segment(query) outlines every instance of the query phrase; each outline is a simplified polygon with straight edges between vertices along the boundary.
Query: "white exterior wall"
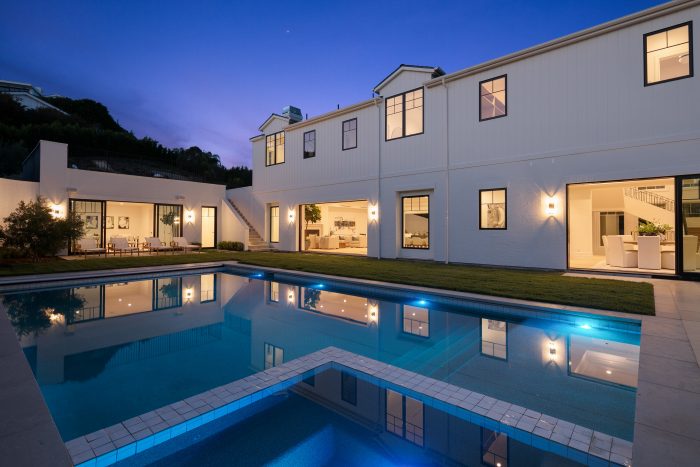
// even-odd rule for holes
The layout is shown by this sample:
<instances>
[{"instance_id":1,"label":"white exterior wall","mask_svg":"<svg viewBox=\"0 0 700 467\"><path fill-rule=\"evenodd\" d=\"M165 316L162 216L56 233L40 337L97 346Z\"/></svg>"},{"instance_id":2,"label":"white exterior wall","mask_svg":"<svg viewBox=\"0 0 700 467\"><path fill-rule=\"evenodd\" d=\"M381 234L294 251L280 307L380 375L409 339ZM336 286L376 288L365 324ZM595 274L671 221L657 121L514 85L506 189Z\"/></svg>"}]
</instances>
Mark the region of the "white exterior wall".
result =
<instances>
[{"instance_id":1,"label":"white exterior wall","mask_svg":"<svg viewBox=\"0 0 700 467\"><path fill-rule=\"evenodd\" d=\"M194 221L190 223L183 221L183 235L191 242L201 242L201 206L217 206L217 241L225 240L247 242L247 228L228 205L225 195L225 186L212 184L126 175L67 168L67 144L46 141L40 141L40 168L39 183L0 179L0 214L5 216L14 209L21 198L28 201L39 195L46 198L49 203L60 206L64 214L68 211L69 198L132 202L175 204L183 206L183 213L190 210L194 212Z\"/></svg>"},{"instance_id":2,"label":"white exterior wall","mask_svg":"<svg viewBox=\"0 0 700 467\"><path fill-rule=\"evenodd\" d=\"M457 262L564 269L567 265L566 184L700 173L700 81L695 77L644 87L643 34L689 21L695 22L694 41L697 47L700 7L696 5L651 19L632 22L621 28L506 63L494 62L487 71L477 71L452 80L449 75L431 80L430 71L403 71L381 85L379 102L359 111L340 111L286 127L285 164L272 167L264 167L264 138L254 140L254 185L247 191L249 216L266 229L266 205L279 202L282 221L280 250L297 250L298 227L286 225L286 211L307 202L379 198L379 225L369 225L368 242L370 256L418 258ZM424 134L388 141L384 139L384 98L414 89L424 83ZM401 195L430 192L430 250L401 249ZM479 122L479 81L507 74L507 117ZM507 188L507 230L479 230L479 189ZM341 151L341 121L358 117L358 150ZM302 159L302 134L312 129L317 131L317 157ZM558 213L550 218L543 210L548 196L558 200ZM586 225L569 225L569 230L585 229L590 237L590 219ZM238 190L231 190L228 195L236 200Z\"/></svg>"}]
</instances>

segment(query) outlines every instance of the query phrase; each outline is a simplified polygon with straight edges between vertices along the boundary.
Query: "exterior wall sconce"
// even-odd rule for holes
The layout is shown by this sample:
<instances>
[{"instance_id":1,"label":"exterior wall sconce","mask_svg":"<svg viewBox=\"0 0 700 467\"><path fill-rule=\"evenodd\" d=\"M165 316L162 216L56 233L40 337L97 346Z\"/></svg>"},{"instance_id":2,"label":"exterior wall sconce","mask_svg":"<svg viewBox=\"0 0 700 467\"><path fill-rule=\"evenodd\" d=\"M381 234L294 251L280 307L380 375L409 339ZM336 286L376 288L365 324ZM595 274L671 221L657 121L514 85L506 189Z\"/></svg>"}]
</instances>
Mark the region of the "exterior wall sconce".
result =
<instances>
[{"instance_id":1,"label":"exterior wall sconce","mask_svg":"<svg viewBox=\"0 0 700 467\"><path fill-rule=\"evenodd\" d=\"M187 287L184 292L184 295L186 302L191 302L193 298L194 294L194 289L191 287Z\"/></svg>"},{"instance_id":2,"label":"exterior wall sconce","mask_svg":"<svg viewBox=\"0 0 700 467\"><path fill-rule=\"evenodd\" d=\"M288 211L288 221L291 225L292 224L295 222L295 214L296 216L295 210L290 208Z\"/></svg>"},{"instance_id":3,"label":"exterior wall sconce","mask_svg":"<svg viewBox=\"0 0 700 467\"><path fill-rule=\"evenodd\" d=\"M379 315L379 310L377 302L371 301L369 303L368 301L367 318L368 324L373 324L378 325Z\"/></svg>"},{"instance_id":4,"label":"exterior wall sconce","mask_svg":"<svg viewBox=\"0 0 700 467\"><path fill-rule=\"evenodd\" d=\"M290 304L294 304L295 298L294 290L291 287L288 291L287 296L287 302Z\"/></svg>"},{"instance_id":5,"label":"exterior wall sconce","mask_svg":"<svg viewBox=\"0 0 700 467\"><path fill-rule=\"evenodd\" d=\"M184 215L185 221L187 224L191 224L194 223L195 219L195 214L193 210L186 210Z\"/></svg>"},{"instance_id":6,"label":"exterior wall sconce","mask_svg":"<svg viewBox=\"0 0 700 467\"><path fill-rule=\"evenodd\" d=\"M371 222L377 222L378 220L378 205L376 204L370 204L368 207L368 220Z\"/></svg>"},{"instance_id":7,"label":"exterior wall sconce","mask_svg":"<svg viewBox=\"0 0 700 467\"><path fill-rule=\"evenodd\" d=\"M65 211L64 213L64 208L62 205L58 204L51 204L50 206L51 214L54 219L60 219L64 217Z\"/></svg>"},{"instance_id":8,"label":"exterior wall sconce","mask_svg":"<svg viewBox=\"0 0 700 467\"><path fill-rule=\"evenodd\" d=\"M545 214L550 217L556 216L558 212L558 206L557 199L553 197L548 197L545 201Z\"/></svg>"},{"instance_id":9,"label":"exterior wall sconce","mask_svg":"<svg viewBox=\"0 0 700 467\"><path fill-rule=\"evenodd\" d=\"M557 358L557 351L556 346L554 342L550 342L548 346L549 355L550 361L554 362Z\"/></svg>"}]
</instances>

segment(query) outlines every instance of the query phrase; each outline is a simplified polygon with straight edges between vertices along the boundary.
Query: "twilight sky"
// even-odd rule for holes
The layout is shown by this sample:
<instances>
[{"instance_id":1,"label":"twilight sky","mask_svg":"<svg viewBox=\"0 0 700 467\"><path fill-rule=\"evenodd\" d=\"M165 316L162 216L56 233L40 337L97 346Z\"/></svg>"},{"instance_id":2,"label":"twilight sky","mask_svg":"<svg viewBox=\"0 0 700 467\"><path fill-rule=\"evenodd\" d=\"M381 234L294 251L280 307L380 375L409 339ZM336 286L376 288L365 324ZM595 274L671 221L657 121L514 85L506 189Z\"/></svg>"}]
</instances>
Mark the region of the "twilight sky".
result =
<instances>
[{"instance_id":1,"label":"twilight sky","mask_svg":"<svg viewBox=\"0 0 700 467\"><path fill-rule=\"evenodd\" d=\"M149 136L170 147L195 145L220 155L225 165L252 165L249 139L269 114L289 104L301 107L303 113L313 116L369 98L373 87L400 63L440 66L448 73L662 3L657 0L610 0L492 1L478 0L430 1L288 1L284 2L107 0L61 1L24 0L4 3L0 17L0 79L27 82L43 88L45 93L97 100L105 104L122 126L140 136Z\"/></svg>"}]
</instances>

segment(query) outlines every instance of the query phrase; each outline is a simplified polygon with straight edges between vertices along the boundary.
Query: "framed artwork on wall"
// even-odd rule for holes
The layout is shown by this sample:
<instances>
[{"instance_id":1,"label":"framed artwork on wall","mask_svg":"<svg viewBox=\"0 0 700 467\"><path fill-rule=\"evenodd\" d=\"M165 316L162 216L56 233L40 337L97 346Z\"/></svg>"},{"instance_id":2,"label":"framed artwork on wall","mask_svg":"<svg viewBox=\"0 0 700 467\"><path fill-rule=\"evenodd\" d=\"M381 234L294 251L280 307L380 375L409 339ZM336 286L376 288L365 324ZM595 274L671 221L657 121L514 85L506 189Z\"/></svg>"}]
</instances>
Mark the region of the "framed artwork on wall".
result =
<instances>
[{"instance_id":1,"label":"framed artwork on wall","mask_svg":"<svg viewBox=\"0 0 700 467\"><path fill-rule=\"evenodd\" d=\"M98 216L92 215L86 215L85 218L85 228L88 229L97 229L98 225Z\"/></svg>"},{"instance_id":2,"label":"framed artwork on wall","mask_svg":"<svg viewBox=\"0 0 700 467\"><path fill-rule=\"evenodd\" d=\"M127 216L119 216L118 219L118 229L124 230L129 229L130 218Z\"/></svg>"},{"instance_id":3,"label":"framed artwork on wall","mask_svg":"<svg viewBox=\"0 0 700 467\"><path fill-rule=\"evenodd\" d=\"M106 229L114 229L114 216L106 216Z\"/></svg>"}]
</instances>

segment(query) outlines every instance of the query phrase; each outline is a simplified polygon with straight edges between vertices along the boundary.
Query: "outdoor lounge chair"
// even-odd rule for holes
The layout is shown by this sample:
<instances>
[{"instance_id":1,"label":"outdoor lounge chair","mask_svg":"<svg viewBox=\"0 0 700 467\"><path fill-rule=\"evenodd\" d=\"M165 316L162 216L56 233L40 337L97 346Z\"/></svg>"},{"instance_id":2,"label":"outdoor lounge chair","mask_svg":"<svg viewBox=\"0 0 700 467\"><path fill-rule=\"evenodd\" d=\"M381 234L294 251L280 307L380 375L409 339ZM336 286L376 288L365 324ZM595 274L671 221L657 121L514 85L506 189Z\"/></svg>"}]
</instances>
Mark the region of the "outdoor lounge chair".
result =
<instances>
[{"instance_id":1,"label":"outdoor lounge chair","mask_svg":"<svg viewBox=\"0 0 700 467\"><path fill-rule=\"evenodd\" d=\"M139 253L139 248L130 245L126 237L111 237L110 241L112 248L112 250L116 256L117 251L120 253L120 257L124 252L129 253L133 255L133 252L137 252L137 256Z\"/></svg>"},{"instance_id":2,"label":"outdoor lounge chair","mask_svg":"<svg viewBox=\"0 0 700 467\"><path fill-rule=\"evenodd\" d=\"M181 249L184 251L198 250L196 251L201 252L201 245L192 244L188 242L188 240L184 237L174 237L171 243L172 247L176 249Z\"/></svg>"},{"instance_id":3,"label":"outdoor lounge chair","mask_svg":"<svg viewBox=\"0 0 700 467\"><path fill-rule=\"evenodd\" d=\"M161 252L174 251L172 247L165 245L159 238L155 237L146 237L144 246L150 251L157 252L155 253Z\"/></svg>"},{"instance_id":4,"label":"outdoor lounge chair","mask_svg":"<svg viewBox=\"0 0 700 467\"><path fill-rule=\"evenodd\" d=\"M107 250L104 248L98 247L96 239L92 238L84 238L77 241L76 246L76 253L83 253L87 258L87 254L91 253L100 254L104 253L106 256Z\"/></svg>"}]
</instances>

